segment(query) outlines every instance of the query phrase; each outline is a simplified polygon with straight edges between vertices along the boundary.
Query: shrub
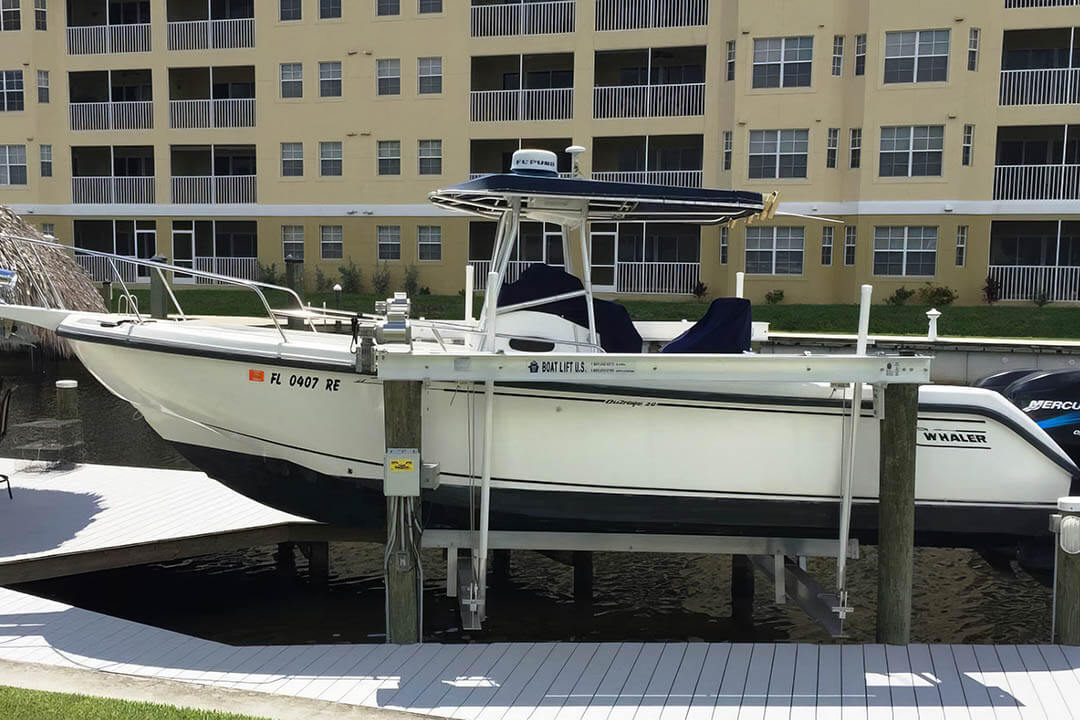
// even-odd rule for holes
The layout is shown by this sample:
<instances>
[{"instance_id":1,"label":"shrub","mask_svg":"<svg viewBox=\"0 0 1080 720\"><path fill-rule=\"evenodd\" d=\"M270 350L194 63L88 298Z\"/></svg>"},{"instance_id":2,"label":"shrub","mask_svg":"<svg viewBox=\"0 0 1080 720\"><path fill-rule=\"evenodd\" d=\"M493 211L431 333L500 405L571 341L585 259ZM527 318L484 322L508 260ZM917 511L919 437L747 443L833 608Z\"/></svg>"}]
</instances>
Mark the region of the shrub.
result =
<instances>
[{"instance_id":1,"label":"shrub","mask_svg":"<svg viewBox=\"0 0 1080 720\"><path fill-rule=\"evenodd\" d=\"M346 263L337 268L341 278L342 292L350 294L362 294L364 287L362 275L361 271L349 257Z\"/></svg>"},{"instance_id":2,"label":"shrub","mask_svg":"<svg viewBox=\"0 0 1080 720\"><path fill-rule=\"evenodd\" d=\"M418 295L431 295L430 287L424 286L419 288Z\"/></svg>"},{"instance_id":3,"label":"shrub","mask_svg":"<svg viewBox=\"0 0 1080 720\"><path fill-rule=\"evenodd\" d=\"M692 291L695 298L702 300L706 298L708 294L708 289L707 285L699 281L695 285Z\"/></svg>"},{"instance_id":4,"label":"shrub","mask_svg":"<svg viewBox=\"0 0 1080 720\"><path fill-rule=\"evenodd\" d=\"M936 307L940 307L949 305L956 301L958 294L955 290L946 286L939 286L932 283L928 282L925 287L919 289L918 296L920 304Z\"/></svg>"},{"instance_id":5,"label":"shrub","mask_svg":"<svg viewBox=\"0 0 1080 720\"><path fill-rule=\"evenodd\" d=\"M991 305L999 300L1001 296L1001 282L996 278L988 276L983 287L983 296L987 304Z\"/></svg>"},{"instance_id":6,"label":"shrub","mask_svg":"<svg viewBox=\"0 0 1080 720\"><path fill-rule=\"evenodd\" d=\"M277 270L276 265L272 263L268 266L260 264L259 267L261 281L268 284L275 285L279 285L283 284L283 279Z\"/></svg>"},{"instance_id":7,"label":"shrub","mask_svg":"<svg viewBox=\"0 0 1080 720\"><path fill-rule=\"evenodd\" d=\"M407 296L412 297L416 295L419 287L418 279L419 277L419 268L415 265L408 265L405 270L403 280L403 289Z\"/></svg>"},{"instance_id":8,"label":"shrub","mask_svg":"<svg viewBox=\"0 0 1080 720\"><path fill-rule=\"evenodd\" d=\"M373 290L377 298L388 298L391 279L389 264L385 261L378 265L372 276Z\"/></svg>"},{"instance_id":9,"label":"shrub","mask_svg":"<svg viewBox=\"0 0 1080 720\"><path fill-rule=\"evenodd\" d=\"M784 289L775 289L766 293L765 296L766 303L770 305L781 304L784 300Z\"/></svg>"},{"instance_id":10,"label":"shrub","mask_svg":"<svg viewBox=\"0 0 1080 720\"><path fill-rule=\"evenodd\" d=\"M1050 303L1051 301L1050 295L1045 289L1041 289L1033 296L1032 300L1035 305L1040 308Z\"/></svg>"},{"instance_id":11,"label":"shrub","mask_svg":"<svg viewBox=\"0 0 1080 720\"><path fill-rule=\"evenodd\" d=\"M895 292L884 301L886 305L900 306L905 305L910 298L916 294L916 291L907 289L906 287L902 286L895 290Z\"/></svg>"},{"instance_id":12,"label":"shrub","mask_svg":"<svg viewBox=\"0 0 1080 720\"><path fill-rule=\"evenodd\" d=\"M318 292L324 292L331 289L331 284L330 279L326 276L321 267L316 267L315 274L315 287Z\"/></svg>"}]
</instances>

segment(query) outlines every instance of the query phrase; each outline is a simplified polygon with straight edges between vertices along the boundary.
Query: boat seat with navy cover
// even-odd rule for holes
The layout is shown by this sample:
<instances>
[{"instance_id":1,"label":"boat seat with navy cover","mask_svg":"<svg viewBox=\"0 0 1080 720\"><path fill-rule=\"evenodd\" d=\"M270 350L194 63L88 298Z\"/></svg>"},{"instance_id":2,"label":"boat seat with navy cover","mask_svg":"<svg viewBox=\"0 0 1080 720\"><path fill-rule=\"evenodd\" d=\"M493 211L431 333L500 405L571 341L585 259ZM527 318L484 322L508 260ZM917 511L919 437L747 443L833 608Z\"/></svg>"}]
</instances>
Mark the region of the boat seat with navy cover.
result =
<instances>
[{"instance_id":1,"label":"boat seat with navy cover","mask_svg":"<svg viewBox=\"0 0 1080 720\"><path fill-rule=\"evenodd\" d=\"M662 353L741 353L751 350L751 333L752 327L750 302L742 298L718 298L711 303L705 315L696 323L661 349Z\"/></svg>"}]
</instances>

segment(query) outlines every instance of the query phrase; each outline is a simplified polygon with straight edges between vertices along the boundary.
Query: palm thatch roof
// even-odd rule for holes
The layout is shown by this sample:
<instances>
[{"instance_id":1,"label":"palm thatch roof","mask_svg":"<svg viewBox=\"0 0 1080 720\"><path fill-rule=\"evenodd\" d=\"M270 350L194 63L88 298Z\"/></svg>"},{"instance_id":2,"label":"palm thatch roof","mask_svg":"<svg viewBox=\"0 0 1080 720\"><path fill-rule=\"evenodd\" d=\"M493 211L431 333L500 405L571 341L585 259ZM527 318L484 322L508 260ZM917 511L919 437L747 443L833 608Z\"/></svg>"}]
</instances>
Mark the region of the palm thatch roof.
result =
<instances>
[{"instance_id":1,"label":"palm thatch roof","mask_svg":"<svg viewBox=\"0 0 1080 720\"><path fill-rule=\"evenodd\" d=\"M48 238L8 208L0 204L0 268L17 272L18 280L14 288L6 292L3 300L10 303L56 308L102 312L106 311L102 296L89 275L75 261L72 253L56 248L22 242L11 237L26 237L43 240ZM0 343L0 350L10 350L32 342L48 352L66 357L72 354L68 343L50 331L27 327L14 328L5 327Z\"/></svg>"}]
</instances>

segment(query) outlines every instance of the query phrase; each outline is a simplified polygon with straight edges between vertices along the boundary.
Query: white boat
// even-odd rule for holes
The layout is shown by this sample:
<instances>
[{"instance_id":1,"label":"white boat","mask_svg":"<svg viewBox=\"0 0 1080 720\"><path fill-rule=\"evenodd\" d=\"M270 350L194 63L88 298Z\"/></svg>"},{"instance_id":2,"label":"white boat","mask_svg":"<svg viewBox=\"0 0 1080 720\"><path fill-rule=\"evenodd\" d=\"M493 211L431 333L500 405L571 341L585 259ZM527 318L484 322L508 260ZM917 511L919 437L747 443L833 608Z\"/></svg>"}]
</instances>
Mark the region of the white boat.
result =
<instances>
[{"instance_id":1,"label":"white boat","mask_svg":"<svg viewBox=\"0 0 1080 720\"><path fill-rule=\"evenodd\" d=\"M835 538L840 521L845 405L851 403L851 386L817 382L773 383L718 374L708 381L577 372L577 361L535 362L535 374L558 374L558 383L522 380L497 384L493 414L498 440L490 449L491 525L492 529L757 534ZM379 352L404 338L400 298L380 316L357 316L354 335L286 329L276 319L264 326L81 312L3 305L0 317L57 330L102 385L137 408L153 429L210 476L263 503L320 521L383 528L383 382L366 367ZM489 311L478 320L408 321L411 356L441 361L494 347L504 358L576 355L592 366L608 357L630 358L635 326L615 308L592 298L588 266L576 277L541 265L514 283L503 284L519 218L561 223L567 261L573 232L586 236L581 221L618 218L713 223L771 213L768 199L754 193L660 187L549 177L542 169L484 177L431 194L436 204L501 220L486 293L500 299L495 336ZM916 510L917 542L929 545L1010 546L1048 538L1048 516L1061 496L1076 494L1080 474L1075 463L1035 421L997 392L981 388L923 385L919 392ZM441 486L423 494L427 526L465 527L484 458L485 386L472 381L431 380L423 386L423 455L441 466ZM869 385L863 391L853 472L851 535L873 542L877 526L878 429ZM710 353L720 368L750 347L748 302L718 303L713 319L679 342L708 348L720 342L730 354ZM520 158L544 166L545 154L533 151ZM291 314L309 323L317 313L305 310ZM259 283L235 281L260 292ZM157 271L168 267L138 260Z\"/></svg>"}]
</instances>

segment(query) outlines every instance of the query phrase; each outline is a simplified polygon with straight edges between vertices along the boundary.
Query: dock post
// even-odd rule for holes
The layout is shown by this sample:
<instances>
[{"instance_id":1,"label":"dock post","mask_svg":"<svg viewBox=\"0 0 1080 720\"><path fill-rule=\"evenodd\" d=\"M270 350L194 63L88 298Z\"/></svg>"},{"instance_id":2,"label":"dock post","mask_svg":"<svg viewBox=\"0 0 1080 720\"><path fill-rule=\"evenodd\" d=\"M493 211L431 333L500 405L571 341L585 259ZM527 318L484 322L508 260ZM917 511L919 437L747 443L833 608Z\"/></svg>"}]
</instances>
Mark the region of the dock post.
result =
<instances>
[{"instance_id":1,"label":"dock post","mask_svg":"<svg viewBox=\"0 0 1080 720\"><path fill-rule=\"evenodd\" d=\"M387 541L388 547L385 575L387 598L387 641L396 644L413 644L421 641L420 593L418 568L420 541L420 528L417 516L419 509L419 497L387 496ZM385 448L414 448L421 451L422 423L422 383L418 381L383 381Z\"/></svg>"},{"instance_id":2,"label":"dock post","mask_svg":"<svg viewBox=\"0 0 1080 720\"><path fill-rule=\"evenodd\" d=\"M573 588L575 605L579 608L585 608L591 606L593 597L593 553L586 551L574 551L572 555L573 569Z\"/></svg>"},{"instance_id":3,"label":"dock post","mask_svg":"<svg viewBox=\"0 0 1080 720\"><path fill-rule=\"evenodd\" d=\"M880 426L878 586L876 640L880 643L905 645L910 642L914 539L914 498L919 385L914 384L888 384L884 390L884 414Z\"/></svg>"},{"instance_id":4,"label":"dock post","mask_svg":"<svg viewBox=\"0 0 1080 720\"><path fill-rule=\"evenodd\" d=\"M1056 527L1053 634L1053 643L1075 646L1080 645L1080 497L1067 497L1058 499L1058 515L1054 518Z\"/></svg>"},{"instance_id":5,"label":"dock post","mask_svg":"<svg viewBox=\"0 0 1080 720\"><path fill-rule=\"evenodd\" d=\"M493 581L500 587L504 587L509 584L511 573L511 550L507 549L492 550L493 560Z\"/></svg>"},{"instance_id":6,"label":"dock post","mask_svg":"<svg viewBox=\"0 0 1080 720\"><path fill-rule=\"evenodd\" d=\"M167 279L164 271L152 267L149 272L150 278L150 313L152 318L159 319L167 319L169 301L168 292L166 288ZM155 262L165 263L167 259L162 256L155 256L150 259Z\"/></svg>"},{"instance_id":7,"label":"dock post","mask_svg":"<svg viewBox=\"0 0 1080 720\"><path fill-rule=\"evenodd\" d=\"M55 382L56 394L56 416L58 420L74 420L78 418L78 382L75 380L59 380Z\"/></svg>"},{"instance_id":8,"label":"dock post","mask_svg":"<svg viewBox=\"0 0 1080 720\"><path fill-rule=\"evenodd\" d=\"M277 544L277 549L274 554L275 566L278 573L283 577L292 577L295 575L296 567L294 549L295 545L291 542L282 542Z\"/></svg>"},{"instance_id":9,"label":"dock post","mask_svg":"<svg viewBox=\"0 0 1080 720\"><path fill-rule=\"evenodd\" d=\"M302 301L304 300L304 290L303 269L304 263L303 258L290 255L285 258L285 274L287 287L295 291ZM301 330L305 328L303 320L300 318L288 317L288 329Z\"/></svg>"},{"instance_id":10,"label":"dock post","mask_svg":"<svg viewBox=\"0 0 1080 720\"><path fill-rule=\"evenodd\" d=\"M325 588L328 584L329 576L329 542L312 542L307 544L307 555L309 563L309 579L312 584Z\"/></svg>"},{"instance_id":11,"label":"dock post","mask_svg":"<svg viewBox=\"0 0 1080 720\"><path fill-rule=\"evenodd\" d=\"M731 569L731 598L732 618L740 620L751 620L753 613L753 603L755 588L754 570L747 555L733 555Z\"/></svg>"}]
</instances>

